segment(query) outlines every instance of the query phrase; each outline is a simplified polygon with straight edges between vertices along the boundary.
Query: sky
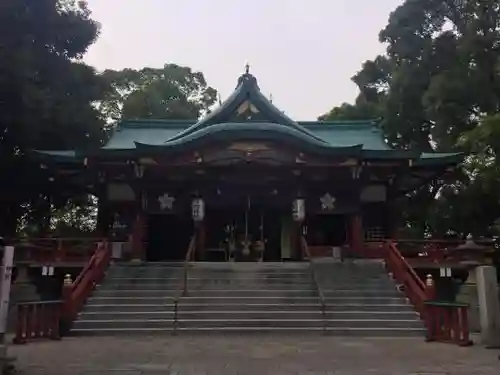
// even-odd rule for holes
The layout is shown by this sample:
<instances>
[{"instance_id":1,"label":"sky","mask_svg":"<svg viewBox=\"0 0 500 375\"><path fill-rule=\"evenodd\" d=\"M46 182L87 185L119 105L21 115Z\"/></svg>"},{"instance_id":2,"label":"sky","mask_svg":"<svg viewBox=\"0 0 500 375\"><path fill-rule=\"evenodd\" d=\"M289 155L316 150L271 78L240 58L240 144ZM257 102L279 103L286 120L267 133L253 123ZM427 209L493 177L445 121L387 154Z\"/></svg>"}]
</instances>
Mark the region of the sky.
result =
<instances>
[{"instance_id":1,"label":"sky","mask_svg":"<svg viewBox=\"0 0 500 375\"><path fill-rule=\"evenodd\" d=\"M160 67L167 63L175 63L203 72L208 83L218 90L223 99L230 95L247 62L250 66L250 71L257 79L262 92L268 97L272 95L274 104L296 120L312 120L343 102L352 102L357 94L357 88L350 78L360 69L363 62L383 52L386 47L378 42L378 33L387 23L390 12L401 4L401 0L159 0L88 0L94 19L101 23L101 36L88 52L84 60L99 70L129 68Z\"/></svg>"}]
</instances>

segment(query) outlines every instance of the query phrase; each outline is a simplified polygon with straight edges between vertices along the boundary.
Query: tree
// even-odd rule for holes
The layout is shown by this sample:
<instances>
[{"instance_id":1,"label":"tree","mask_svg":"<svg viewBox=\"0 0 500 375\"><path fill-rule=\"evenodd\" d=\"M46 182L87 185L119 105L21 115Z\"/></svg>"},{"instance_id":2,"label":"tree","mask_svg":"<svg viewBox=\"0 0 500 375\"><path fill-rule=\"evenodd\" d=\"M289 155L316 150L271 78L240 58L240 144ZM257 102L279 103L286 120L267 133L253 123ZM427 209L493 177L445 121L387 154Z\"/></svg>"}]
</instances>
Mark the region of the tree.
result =
<instances>
[{"instance_id":1,"label":"tree","mask_svg":"<svg viewBox=\"0 0 500 375\"><path fill-rule=\"evenodd\" d=\"M93 19L85 1L65 0L2 0L0 5L0 112L0 206L2 211L0 215L0 235L14 236L19 221L27 207L48 207L39 201L48 201L49 194L57 194L40 171L39 165L34 163L26 156L31 149L65 149L91 146L99 143L103 135L103 124L100 114L92 103L102 98L105 88L104 82L92 68L82 63L81 58L91 44L96 40L100 27Z\"/></svg>"},{"instance_id":2,"label":"tree","mask_svg":"<svg viewBox=\"0 0 500 375\"><path fill-rule=\"evenodd\" d=\"M381 125L391 146L399 148L411 148L426 152L437 151L477 151L477 156L467 158L463 171L455 175L453 180L437 184L430 189L423 189L418 192L418 210L411 203L406 211L406 220L417 223L428 232L444 233L450 230L463 234L470 230L471 220L462 220L468 216L475 219L476 232L487 233L498 215L499 189L500 174L495 174L500 167L495 158L485 158L495 147L496 117L500 110L499 54L500 50L500 3L496 0L407 0L390 15L388 24L379 34L380 41L387 44L386 54L364 63L362 69L352 78L361 91L353 109L345 105L342 113L353 117L365 112L368 102L383 118ZM440 217L439 222L428 218Z\"/></svg>"},{"instance_id":3,"label":"tree","mask_svg":"<svg viewBox=\"0 0 500 375\"><path fill-rule=\"evenodd\" d=\"M110 88L106 96L99 104L99 108L104 115L112 124L122 119L146 118L163 119L197 119L203 114L208 112L217 99L217 91L209 86L201 72L193 72L189 67L183 67L173 64L167 64L162 68L157 69L151 68L144 68L140 70L125 69L121 71L106 70L103 74Z\"/></svg>"}]
</instances>

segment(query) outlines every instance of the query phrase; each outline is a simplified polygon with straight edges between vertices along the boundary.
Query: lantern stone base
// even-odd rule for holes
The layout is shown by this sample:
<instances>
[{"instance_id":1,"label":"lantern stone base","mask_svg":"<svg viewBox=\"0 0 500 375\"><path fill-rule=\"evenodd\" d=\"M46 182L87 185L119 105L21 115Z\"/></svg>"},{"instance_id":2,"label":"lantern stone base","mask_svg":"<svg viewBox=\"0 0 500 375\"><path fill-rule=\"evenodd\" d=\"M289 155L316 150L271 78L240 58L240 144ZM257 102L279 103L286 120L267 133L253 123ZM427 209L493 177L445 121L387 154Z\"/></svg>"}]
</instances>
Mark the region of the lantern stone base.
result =
<instances>
[{"instance_id":1,"label":"lantern stone base","mask_svg":"<svg viewBox=\"0 0 500 375\"><path fill-rule=\"evenodd\" d=\"M481 341L483 345L489 348L500 348L500 304L498 296L497 278L496 269L491 266L481 266L476 268L477 289L479 306L479 315L481 330Z\"/></svg>"}]
</instances>

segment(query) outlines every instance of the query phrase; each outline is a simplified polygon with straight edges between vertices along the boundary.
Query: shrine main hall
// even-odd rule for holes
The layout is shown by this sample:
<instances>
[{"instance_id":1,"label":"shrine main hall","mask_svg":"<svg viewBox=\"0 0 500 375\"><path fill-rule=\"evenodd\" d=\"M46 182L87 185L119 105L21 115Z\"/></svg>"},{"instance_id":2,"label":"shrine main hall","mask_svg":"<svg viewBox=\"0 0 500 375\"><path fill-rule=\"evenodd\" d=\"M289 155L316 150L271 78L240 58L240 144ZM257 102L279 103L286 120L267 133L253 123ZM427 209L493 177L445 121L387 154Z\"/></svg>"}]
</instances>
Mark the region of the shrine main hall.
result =
<instances>
[{"instance_id":1,"label":"shrine main hall","mask_svg":"<svg viewBox=\"0 0 500 375\"><path fill-rule=\"evenodd\" d=\"M160 120L148 119L124 120L117 126L104 146L95 150L35 151L50 185L57 189L95 195L98 199L97 231L99 236L110 238L122 247L114 257L142 261L183 261L192 238L196 238L194 258L199 261L277 261L300 260L304 257L298 240L304 235L313 255L330 256L335 249L352 254L361 254L365 241L394 238L399 215L395 203L397 199L453 169L463 159L459 153L422 153L418 151L393 149L386 142L377 121L295 121L287 116L262 94L256 78L247 71L238 80L234 92L214 110L199 120Z\"/></svg>"}]
</instances>

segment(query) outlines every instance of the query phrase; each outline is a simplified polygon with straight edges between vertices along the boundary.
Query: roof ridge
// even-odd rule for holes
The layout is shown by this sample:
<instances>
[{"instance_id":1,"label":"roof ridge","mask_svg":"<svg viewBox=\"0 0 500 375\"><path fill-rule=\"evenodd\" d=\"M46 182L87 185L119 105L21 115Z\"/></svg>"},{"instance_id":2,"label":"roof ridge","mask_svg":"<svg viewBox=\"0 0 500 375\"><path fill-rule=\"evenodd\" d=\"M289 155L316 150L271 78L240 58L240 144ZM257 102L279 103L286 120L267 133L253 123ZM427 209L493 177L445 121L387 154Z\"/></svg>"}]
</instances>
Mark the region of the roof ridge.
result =
<instances>
[{"instance_id":1,"label":"roof ridge","mask_svg":"<svg viewBox=\"0 0 500 375\"><path fill-rule=\"evenodd\" d=\"M240 108L243 103L247 103L249 108L254 108L258 113L262 113L265 119L264 122L279 124L289 127L310 137L314 138L319 142L324 142L322 139L289 117L268 100L261 92L256 79L252 74L246 72L238 78L238 84L233 92L222 104L209 114L185 130L168 140L169 141L178 140L204 128L219 124L228 122L232 115Z\"/></svg>"}]
</instances>

